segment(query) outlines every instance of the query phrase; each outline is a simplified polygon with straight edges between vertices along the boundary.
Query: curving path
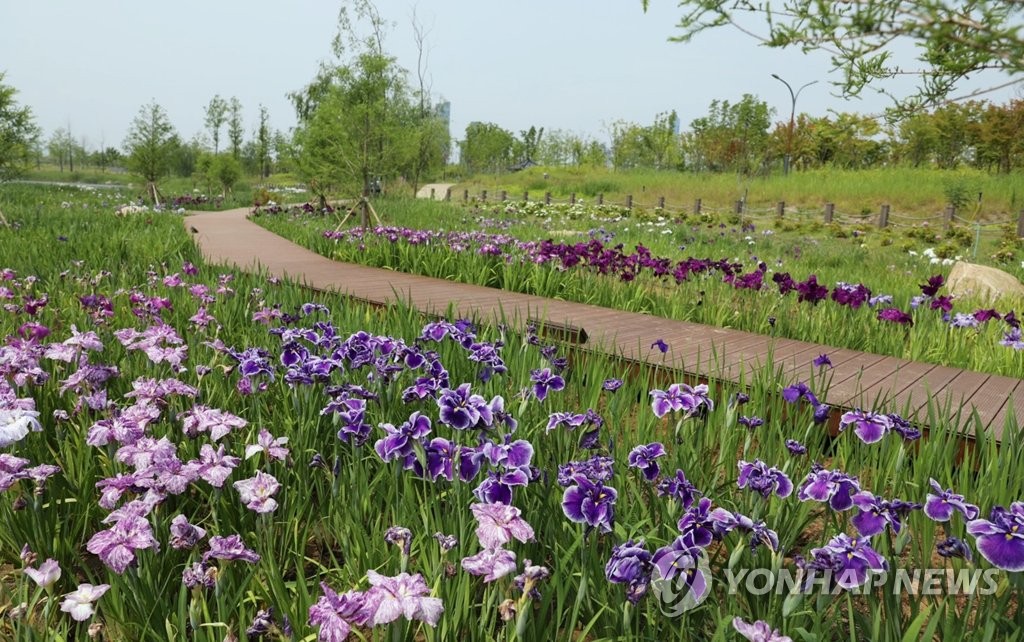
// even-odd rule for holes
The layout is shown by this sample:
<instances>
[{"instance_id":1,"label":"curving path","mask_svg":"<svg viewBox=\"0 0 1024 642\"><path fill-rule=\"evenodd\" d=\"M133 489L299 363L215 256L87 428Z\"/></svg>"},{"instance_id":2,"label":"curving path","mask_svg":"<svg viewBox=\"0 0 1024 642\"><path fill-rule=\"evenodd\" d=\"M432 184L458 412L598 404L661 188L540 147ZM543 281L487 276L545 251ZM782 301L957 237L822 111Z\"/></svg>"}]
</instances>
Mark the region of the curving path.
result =
<instances>
[{"instance_id":1,"label":"curving path","mask_svg":"<svg viewBox=\"0 0 1024 642\"><path fill-rule=\"evenodd\" d=\"M434 183L421 186L416 195L417 198L422 198L438 200L444 200L447 192L451 188L456 184L442 183Z\"/></svg>"},{"instance_id":2,"label":"curving path","mask_svg":"<svg viewBox=\"0 0 1024 642\"><path fill-rule=\"evenodd\" d=\"M184 220L208 262L235 266L244 270L262 270L318 290L334 292L377 305L404 301L428 315L471 317L521 328L530 320L545 320L540 330L552 337L585 344L585 349L616 354L623 358L658 364L689 375L714 373L713 378L733 381L746 380L767 364L783 369L788 380L810 380L814 358L827 352L833 364L830 389L824 401L838 408L871 407L890 401L923 423L927 420L926 406L929 400L967 409L962 414L965 421L976 411L981 423L1001 439L1005 419L1011 411L1019 428L1024 417L1024 384L1022 380L768 336L546 298L347 263L333 261L293 243L249 221L247 208L228 211L192 214ZM670 348L665 355L651 345L661 338Z\"/></svg>"}]
</instances>

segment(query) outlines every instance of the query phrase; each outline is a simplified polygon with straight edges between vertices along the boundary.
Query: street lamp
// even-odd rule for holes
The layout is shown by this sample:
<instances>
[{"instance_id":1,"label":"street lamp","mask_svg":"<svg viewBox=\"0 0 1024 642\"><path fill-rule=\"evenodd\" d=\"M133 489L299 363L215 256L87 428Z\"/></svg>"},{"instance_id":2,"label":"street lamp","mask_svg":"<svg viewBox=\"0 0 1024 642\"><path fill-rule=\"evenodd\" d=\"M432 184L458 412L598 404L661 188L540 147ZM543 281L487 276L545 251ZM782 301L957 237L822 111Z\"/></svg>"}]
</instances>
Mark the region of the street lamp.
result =
<instances>
[{"instance_id":1,"label":"street lamp","mask_svg":"<svg viewBox=\"0 0 1024 642\"><path fill-rule=\"evenodd\" d=\"M817 80L809 82L801 86L795 93L789 83L773 72L771 76L775 79L783 83L787 88L791 96L791 113L788 130L786 152L784 159L784 175L788 175L790 169L792 148L795 120L795 110L797 98L804 89L818 82Z\"/></svg>"}]
</instances>

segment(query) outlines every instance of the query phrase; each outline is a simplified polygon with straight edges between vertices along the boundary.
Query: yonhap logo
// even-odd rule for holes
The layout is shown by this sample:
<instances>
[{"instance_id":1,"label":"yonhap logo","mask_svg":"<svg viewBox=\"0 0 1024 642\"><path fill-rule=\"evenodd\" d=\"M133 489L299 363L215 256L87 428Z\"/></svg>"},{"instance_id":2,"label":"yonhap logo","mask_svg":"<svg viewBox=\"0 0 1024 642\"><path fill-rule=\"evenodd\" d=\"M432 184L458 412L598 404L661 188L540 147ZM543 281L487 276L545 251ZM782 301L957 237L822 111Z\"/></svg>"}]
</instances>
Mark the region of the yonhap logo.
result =
<instances>
[{"instance_id":1,"label":"yonhap logo","mask_svg":"<svg viewBox=\"0 0 1024 642\"><path fill-rule=\"evenodd\" d=\"M652 576L651 586L653 595L657 598L658 607L665 616L677 617L699 606L710 595L712 578L707 554L702 548L693 547L688 549L670 551L655 561Z\"/></svg>"}]
</instances>

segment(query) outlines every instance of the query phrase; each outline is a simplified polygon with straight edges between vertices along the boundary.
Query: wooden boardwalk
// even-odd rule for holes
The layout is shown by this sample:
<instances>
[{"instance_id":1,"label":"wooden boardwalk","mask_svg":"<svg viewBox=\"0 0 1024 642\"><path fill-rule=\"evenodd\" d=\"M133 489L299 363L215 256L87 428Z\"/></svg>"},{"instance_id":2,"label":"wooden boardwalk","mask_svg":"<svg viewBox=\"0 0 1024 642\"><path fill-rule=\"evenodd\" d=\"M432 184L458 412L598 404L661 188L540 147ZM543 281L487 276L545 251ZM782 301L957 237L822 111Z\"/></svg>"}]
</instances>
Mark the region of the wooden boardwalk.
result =
<instances>
[{"instance_id":1,"label":"wooden boardwalk","mask_svg":"<svg viewBox=\"0 0 1024 642\"><path fill-rule=\"evenodd\" d=\"M403 301L427 314L444 315L451 311L461 317L503 321L521 327L529 320L546 320L548 332L570 334L581 328L587 335L586 348L732 382L751 375L769 362L787 373L787 380L809 380L814 370L813 361L819 354L828 354L834 366L827 372L832 381L823 401L837 408L870 407L889 402L922 421L929 400L956 408L963 406L965 420L975 411L983 424L1000 440L1006 417L1012 412L1018 426L1024 418L1024 380L987 374L797 341L523 294L330 260L299 246L247 220L247 209L191 215L184 221L208 261L249 270L260 269L318 290L338 292L376 305ZM651 345L661 338L670 349L665 355Z\"/></svg>"}]
</instances>

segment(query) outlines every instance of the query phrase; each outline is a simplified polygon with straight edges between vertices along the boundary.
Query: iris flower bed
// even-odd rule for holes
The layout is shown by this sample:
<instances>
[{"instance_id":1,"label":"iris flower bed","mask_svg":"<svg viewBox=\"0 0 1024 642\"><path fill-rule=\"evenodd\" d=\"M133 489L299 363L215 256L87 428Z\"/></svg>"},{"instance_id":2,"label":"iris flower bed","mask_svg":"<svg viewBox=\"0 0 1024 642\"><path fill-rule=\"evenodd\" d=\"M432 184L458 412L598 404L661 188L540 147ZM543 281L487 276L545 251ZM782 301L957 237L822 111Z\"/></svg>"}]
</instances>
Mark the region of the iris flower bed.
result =
<instances>
[{"instance_id":1,"label":"iris flower bed","mask_svg":"<svg viewBox=\"0 0 1024 642\"><path fill-rule=\"evenodd\" d=\"M0 473L1 638L25 640L84 639L128 640L635 639L667 640L1006 639L1019 630L1024 547L1020 436L1008 427L1002 448L980 433L971 449L947 432L959 410L934 407L927 438L886 407L845 413L837 438L826 430L827 363L816 381L784 381L765 371L738 388L680 381L660 368L629 365L461 319L424 319L408 308L370 309L267 278L222 271L203 264L177 216L91 217L49 206L39 215L8 211L19 227L0 230L0 284L6 304L0 322ZM762 590L767 578L790 577L788 590Z\"/></svg>"},{"instance_id":2,"label":"iris flower bed","mask_svg":"<svg viewBox=\"0 0 1024 642\"><path fill-rule=\"evenodd\" d=\"M614 234L602 228L580 233L585 240L562 240L547 235L523 240L505 231L423 229L387 226L335 230L331 220L301 210L260 215L255 219L268 228L331 258L522 292L796 339L1010 376L1024 374L1024 349L1014 301L997 307L951 297L944 289L944 276L932 264L903 256L904 271L881 264L862 248L835 250L850 253L839 272L834 265L825 269L844 276L828 282L796 247L783 254L766 233L761 233L753 251L767 255L748 254L743 260L723 253L736 251L736 245L700 242L695 247L720 254L699 256L656 253L641 243L632 248L616 243ZM685 226L676 231L664 220L655 227L677 235L702 233ZM500 227L500 221L480 219L479 226ZM609 216L602 209L595 217Z\"/></svg>"}]
</instances>

